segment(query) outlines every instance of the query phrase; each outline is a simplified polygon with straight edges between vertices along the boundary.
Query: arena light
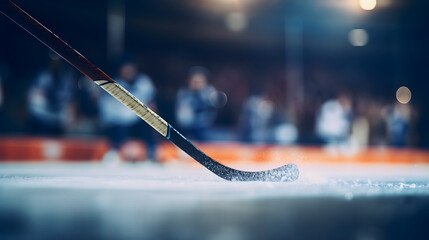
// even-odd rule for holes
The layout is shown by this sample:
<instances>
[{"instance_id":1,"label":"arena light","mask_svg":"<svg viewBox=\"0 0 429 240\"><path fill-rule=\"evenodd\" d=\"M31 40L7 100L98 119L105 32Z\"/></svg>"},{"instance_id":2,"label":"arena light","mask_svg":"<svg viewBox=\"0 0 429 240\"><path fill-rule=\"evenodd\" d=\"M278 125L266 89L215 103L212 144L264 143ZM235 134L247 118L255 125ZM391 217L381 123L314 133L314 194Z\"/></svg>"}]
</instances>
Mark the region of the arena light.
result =
<instances>
[{"instance_id":1,"label":"arena light","mask_svg":"<svg viewBox=\"0 0 429 240\"><path fill-rule=\"evenodd\" d=\"M377 1L375 0L359 0L360 7L364 10L372 10L376 7L377 3Z\"/></svg>"},{"instance_id":2,"label":"arena light","mask_svg":"<svg viewBox=\"0 0 429 240\"><path fill-rule=\"evenodd\" d=\"M369 39L369 37L367 31L364 29L354 29L350 31L348 35L350 44L353 46L359 47L364 46L368 43Z\"/></svg>"},{"instance_id":3,"label":"arena light","mask_svg":"<svg viewBox=\"0 0 429 240\"><path fill-rule=\"evenodd\" d=\"M237 12L232 12L226 15L225 20L226 25L230 31L239 32L244 30L247 26L247 17L241 12Z\"/></svg>"},{"instance_id":4,"label":"arena light","mask_svg":"<svg viewBox=\"0 0 429 240\"><path fill-rule=\"evenodd\" d=\"M402 104L406 104L410 101L412 96L411 92L409 88L405 86L401 86L396 92L396 97L397 101L401 103Z\"/></svg>"},{"instance_id":5,"label":"arena light","mask_svg":"<svg viewBox=\"0 0 429 240\"><path fill-rule=\"evenodd\" d=\"M193 7L197 11L202 11L207 12L211 14L219 15L223 17L229 13L236 12L240 12L247 15L259 11L261 7L272 6L278 4L278 0L261 1L263 0L193 0L191 1L184 1L189 5ZM350 1L357 1L355 0L347 0Z\"/></svg>"}]
</instances>

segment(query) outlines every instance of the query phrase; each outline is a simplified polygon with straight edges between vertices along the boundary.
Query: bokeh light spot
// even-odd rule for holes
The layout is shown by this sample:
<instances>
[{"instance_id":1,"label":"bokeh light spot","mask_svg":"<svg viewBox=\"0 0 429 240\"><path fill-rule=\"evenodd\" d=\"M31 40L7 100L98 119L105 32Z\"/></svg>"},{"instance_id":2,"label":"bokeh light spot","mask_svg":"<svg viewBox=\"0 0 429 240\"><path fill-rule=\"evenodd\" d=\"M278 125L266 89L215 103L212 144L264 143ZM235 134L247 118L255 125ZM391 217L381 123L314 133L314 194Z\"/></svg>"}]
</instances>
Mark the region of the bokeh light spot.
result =
<instances>
[{"instance_id":1,"label":"bokeh light spot","mask_svg":"<svg viewBox=\"0 0 429 240\"><path fill-rule=\"evenodd\" d=\"M244 30L247 26L247 18L243 13L239 12L231 12L226 16L225 21L227 28L232 31L236 32L240 32Z\"/></svg>"},{"instance_id":2,"label":"bokeh light spot","mask_svg":"<svg viewBox=\"0 0 429 240\"><path fill-rule=\"evenodd\" d=\"M373 10L376 6L377 3L376 0L362 0L358 1L360 2L360 7L364 10Z\"/></svg>"},{"instance_id":3,"label":"bokeh light spot","mask_svg":"<svg viewBox=\"0 0 429 240\"><path fill-rule=\"evenodd\" d=\"M367 45L369 38L367 31L364 29L354 29L350 31L348 35L350 43L352 46L356 46L358 47Z\"/></svg>"},{"instance_id":4,"label":"bokeh light spot","mask_svg":"<svg viewBox=\"0 0 429 240\"><path fill-rule=\"evenodd\" d=\"M209 97L210 103L213 107L220 108L224 107L227 103L227 98L228 100L226 93L221 91L214 91Z\"/></svg>"},{"instance_id":5,"label":"bokeh light spot","mask_svg":"<svg viewBox=\"0 0 429 240\"><path fill-rule=\"evenodd\" d=\"M402 86L396 91L396 95L397 101L403 104L407 104L411 100L411 96L412 96L411 92L408 87Z\"/></svg>"}]
</instances>

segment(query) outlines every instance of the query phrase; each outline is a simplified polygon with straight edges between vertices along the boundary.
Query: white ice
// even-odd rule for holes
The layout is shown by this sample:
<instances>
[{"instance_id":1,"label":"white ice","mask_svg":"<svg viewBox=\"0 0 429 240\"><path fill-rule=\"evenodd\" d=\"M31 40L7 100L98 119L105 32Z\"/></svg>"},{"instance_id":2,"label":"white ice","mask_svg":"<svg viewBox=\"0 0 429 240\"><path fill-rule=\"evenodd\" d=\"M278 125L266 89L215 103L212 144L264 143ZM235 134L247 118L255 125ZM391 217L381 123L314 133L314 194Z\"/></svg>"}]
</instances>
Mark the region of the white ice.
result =
<instances>
[{"instance_id":1,"label":"white ice","mask_svg":"<svg viewBox=\"0 0 429 240\"><path fill-rule=\"evenodd\" d=\"M234 198L299 197L338 197L349 199L360 197L391 195L429 195L429 165L385 165L331 164L299 164L300 176L297 181L290 183L244 182L229 182L219 178L204 168L196 164L180 163L160 165L143 163L133 164L122 164L115 166L107 166L100 163L52 163L30 164L2 163L0 167L0 189L26 188L45 189L97 189L138 190L148 193L213 199ZM234 166L244 170L267 169L265 165L239 166Z\"/></svg>"}]
</instances>

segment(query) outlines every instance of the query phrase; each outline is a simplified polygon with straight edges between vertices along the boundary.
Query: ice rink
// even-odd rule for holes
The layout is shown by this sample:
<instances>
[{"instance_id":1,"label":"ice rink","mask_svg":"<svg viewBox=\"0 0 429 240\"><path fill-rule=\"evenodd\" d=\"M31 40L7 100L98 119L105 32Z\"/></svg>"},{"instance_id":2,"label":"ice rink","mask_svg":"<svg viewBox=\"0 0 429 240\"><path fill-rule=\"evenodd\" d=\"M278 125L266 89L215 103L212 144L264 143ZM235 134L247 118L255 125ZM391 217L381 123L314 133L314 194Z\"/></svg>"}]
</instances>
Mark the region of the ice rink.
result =
<instances>
[{"instance_id":1,"label":"ice rink","mask_svg":"<svg viewBox=\"0 0 429 240\"><path fill-rule=\"evenodd\" d=\"M429 1L377 0L320 1L316 0L231 0L139 1L107 0L77 1L73 0L49 1L0 0L0 240L94 240L101 239L256 240L297 239L362 240L429 239L429 27ZM290 180L296 178L295 166L285 164L297 164L300 174L295 182L244 182L223 180Z\"/></svg>"},{"instance_id":2,"label":"ice rink","mask_svg":"<svg viewBox=\"0 0 429 240\"><path fill-rule=\"evenodd\" d=\"M202 167L186 163L173 163L162 165L143 163L108 166L96 163L1 163L0 168L0 239L7 239L244 239L356 239L360 240L381 239L426 239L429 233L429 165L322 164L300 164L300 178L294 183L266 183L226 182ZM265 167L256 165L252 169Z\"/></svg>"}]
</instances>

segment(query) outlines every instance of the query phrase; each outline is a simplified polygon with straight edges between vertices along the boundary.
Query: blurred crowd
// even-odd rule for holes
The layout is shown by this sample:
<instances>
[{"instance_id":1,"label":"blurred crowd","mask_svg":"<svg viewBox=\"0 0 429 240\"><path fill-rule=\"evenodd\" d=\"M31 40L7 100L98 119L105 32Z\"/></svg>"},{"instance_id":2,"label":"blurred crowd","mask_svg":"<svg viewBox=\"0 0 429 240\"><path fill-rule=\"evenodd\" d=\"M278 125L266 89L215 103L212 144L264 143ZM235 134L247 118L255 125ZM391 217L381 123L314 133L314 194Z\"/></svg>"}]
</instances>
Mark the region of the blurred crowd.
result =
<instances>
[{"instance_id":1,"label":"blurred crowd","mask_svg":"<svg viewBox=\"0 0 429 240\"><path fill-rule=\"evenodd\" d=\"M411 104L404 104L394 101L360 94L352 89L328 86L331 91L327 95L323 89L309 89L302 101L290 101L294 91L285 78L286 74L280 69L267 79L261 79L255 82L248 81L233 69L224 70L217 72L201 66L190 67L186 77L174 91L164 84L160 84L139 69L139 63L132 57L124 58L117 62L115 80L153 110L163 116L174 116L166 119L186 136L198 142L213 141L239 141L258 144L300 144L336 146L357 149L362 149L372 145L383 146L406 147L415 144L416 113ZM143 140L147 146L149 159L156 160L156 147L162 137L115 99L103 91L85 76L79 75L71 66L51 52L48 66L33 76L30 84L26 91L26 109L24 134L60 137L67 136L104 136L109 139L112 150L106 155L106 159L116 159L119 150L128 139L133 138ZM0 130L2 135L11 135L6 119L12 119L5 110L4 91L4 76L8 74L3 66L0 70Z\"/></svg>"}]
</instances>

